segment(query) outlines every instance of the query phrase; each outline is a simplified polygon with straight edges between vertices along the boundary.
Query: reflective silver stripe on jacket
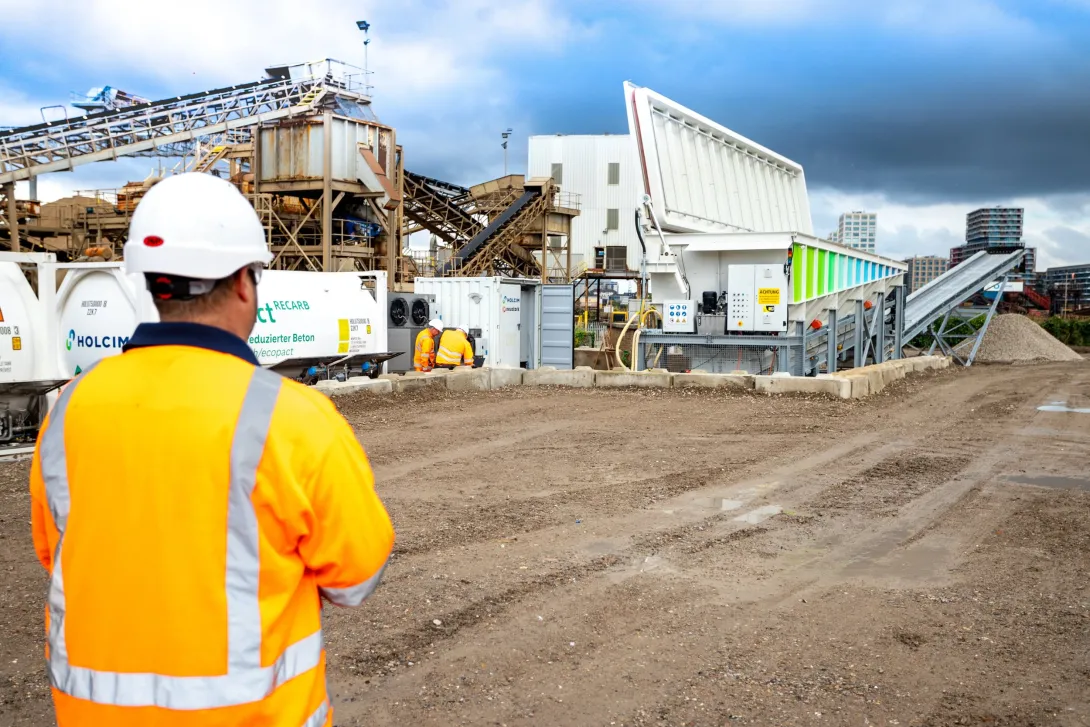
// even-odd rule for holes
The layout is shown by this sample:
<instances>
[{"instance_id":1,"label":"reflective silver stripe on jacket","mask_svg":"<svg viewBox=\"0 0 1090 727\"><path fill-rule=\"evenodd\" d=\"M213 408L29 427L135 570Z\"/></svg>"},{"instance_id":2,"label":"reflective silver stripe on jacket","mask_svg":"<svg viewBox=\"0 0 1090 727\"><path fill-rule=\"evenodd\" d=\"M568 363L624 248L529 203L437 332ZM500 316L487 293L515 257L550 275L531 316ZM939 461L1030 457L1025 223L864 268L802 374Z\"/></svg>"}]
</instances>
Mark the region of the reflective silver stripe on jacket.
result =
<instances>
[{"instance_id":1,"label":"reflective silver stripe on jacket","mask_svg":"<svg viewBox=\"0 0 1090 727\"><path fill-rule=\"evenodd\" d=\"M48 504L60 536L54 557L49 599L51 628L49 668L52 685L65 694L97 703L130 707L153 706L177 710L209 709L241 705L263 699L284 683L319 666L322 652L321 630L287 647L272 666L261 667L261 625L259 601L259 531L251 497L282 380L279 375L258 367L254 371L240 411L231 448L226 578L228 656L225 675L180 677L159 674L107 672L69 665L65 639L65 595L60 555L70 507L65 441L65 415L72 393L94 366L72 381L59 397L41 442L39 455ZM327 703L306 721L304 727L323 724L328 711Z\"/></svg>"},{"instance_id":2,"label":"reflective silver stripe on jacket","mask_svg":"<svg viewBox=\"0 0 1090 727\"><path fill-rule=\"evenodd\" d=\"M463 357L462 349L456 352L444 346L440 346L436 358L437 362L448 364L456 364L462 361Z\"/></svg>"},{"instance_id":3,"label":"reflective silver stripe on jacket","mask_svg":"<svg viewBox=\"0 0 1090 727\"><path fill-rule=\"evenodd\" d=\"M320 593L337 606L353 607L361 605L366 598L370 596L380 583L386 564L385 564L372 576L361 583L354 586L342 588L330 588L326 587L320 588Z\"/></svg>"}]
</instances>

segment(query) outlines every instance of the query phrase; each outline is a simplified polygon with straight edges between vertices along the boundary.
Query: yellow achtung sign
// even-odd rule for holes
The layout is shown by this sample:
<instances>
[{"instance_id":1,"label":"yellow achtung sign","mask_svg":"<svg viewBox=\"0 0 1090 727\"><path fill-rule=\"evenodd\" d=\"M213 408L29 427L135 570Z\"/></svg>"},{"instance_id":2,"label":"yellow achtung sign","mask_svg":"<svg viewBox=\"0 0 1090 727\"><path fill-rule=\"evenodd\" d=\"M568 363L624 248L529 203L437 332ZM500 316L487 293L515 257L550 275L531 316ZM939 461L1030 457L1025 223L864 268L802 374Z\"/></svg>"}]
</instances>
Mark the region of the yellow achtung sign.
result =
<instances>
[{"instance_id":1,"label":"yellow achtung sign","mask_svg":"<svg viewBox=\"0 0 1090 727\"><path fill-rule=\"evenodd\" d=\"M763 306L768 305L779 305L781 302L781 288L758 288L758 304Z\"/></svg>"}]
</instances>

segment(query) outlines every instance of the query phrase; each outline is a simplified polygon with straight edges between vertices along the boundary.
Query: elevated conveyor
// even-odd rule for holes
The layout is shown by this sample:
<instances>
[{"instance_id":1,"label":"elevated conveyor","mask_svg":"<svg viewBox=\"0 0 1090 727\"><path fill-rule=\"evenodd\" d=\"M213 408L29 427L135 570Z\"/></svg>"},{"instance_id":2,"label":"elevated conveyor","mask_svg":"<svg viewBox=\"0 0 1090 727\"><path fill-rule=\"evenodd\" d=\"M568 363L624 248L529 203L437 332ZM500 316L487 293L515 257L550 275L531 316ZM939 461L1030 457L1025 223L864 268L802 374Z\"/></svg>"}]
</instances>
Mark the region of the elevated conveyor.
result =
<instances>
[{"instance_id":1,"label":"elevated conveyor","mask_svg":"<svg viewBox=\"0 0 1090 727\"><path fill-rule=\"evenodd\" d=\"M1003 278L1023 263L1024 249L1008 253L992 254L981 252L935 279L905 298L901 336L897 335L897 320L896 299L884 300L872 311L859 311L835 320L837 347L842 354L852 353L856 366L863 365L869 355L881 361L895 356L898 343L906 343L922 333L934 332L941 338L956 333L955 329L946 329L947 318L954 310L990 285ZM835 369L835 362L828 359L830 331L828 327L824 332L809 334L806 349L809 360ZM972 363L976 347L964 361L944 343L940 347L967 365ZM980 334L985 333L996 308L994 303L986 312L987 318ZM857 328L856 320L863 320L863 325Z\"/></svg>"},{"instance_id":2,"label":"elevated conveyor","mask_svg":"<svg viewBox=\"0 0 1090 727\"><path fill-rule=\"evenodd\" d=\"M464 245L456 251L444 269L465 268L481 250L487 246L489 242L501 234L506 229L510 228L533 202L541 196L541 188L529 188L513 203Z\"/></svg>"},{"instance_id":3,"label":"elevated conveyor","mask_svg":"<svg viewBox=\"0 0 1090 727\"><path fill-rule=\"evenodd\" d=\"M1020 265L1025 254L1023 249L1004 254L989 254L981 251L908 296L905 308L905 340L909 340L918 335L927 331L933 323Z\"/></svg>"},{"instance_id":4,"label":"elevated conveyor","mask_svg":"<svg viewBox=\"0 0 1090 727\"><path fill-rule=\"evenodd\" d=\"M258 82L200 92L109 111L103 111L64 121L17 128L0 133L0 185L31 178L39 174L73 169L79 165L118 158L190 141L196 138L242 128L308 111L321 100L327 90L324 78L276 78Z\"/></svg>"},{"instance_id":5,"label":"elevated conveyor","mask_svg":"<svg viewBox=\"0 0 1090 727\"><path fill-rule=\"evenodd\" d=\"M455 245L474 238L482 229L483 225L464 208L469 194L468 189L427 177L405 170L403 175L405 215L422 228L431 232L449 244Z\"/></svg>"}]
</instances>

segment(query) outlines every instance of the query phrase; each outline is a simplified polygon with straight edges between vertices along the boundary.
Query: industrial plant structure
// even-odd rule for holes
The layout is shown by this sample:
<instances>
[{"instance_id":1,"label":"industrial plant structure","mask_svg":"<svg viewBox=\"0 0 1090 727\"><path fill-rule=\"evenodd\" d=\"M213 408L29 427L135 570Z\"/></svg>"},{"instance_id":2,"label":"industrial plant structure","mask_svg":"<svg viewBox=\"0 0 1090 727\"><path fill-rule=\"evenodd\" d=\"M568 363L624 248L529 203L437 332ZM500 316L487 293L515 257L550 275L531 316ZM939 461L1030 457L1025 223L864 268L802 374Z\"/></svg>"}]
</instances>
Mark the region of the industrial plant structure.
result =
<instances>
[{"instance_id":1,"label":"industrial plant structure","mask_svg":"<svg viewBox=\"0 0 1090 727\"><path fill-rule=\"evenodd\" d=\"M512 176L467 189L407 171L395 129L381 122L373 110L364 72L337 60L327 60L269 67L260 81L151 102L135 97L82 116L0 132L0 246L11 251L53 251L63 260L100 259L120 251L132 212L145 192L163 177L155 175L111 192L94 192L46 205L15 199L14 183L90 163L130 156L164 157L179 160L170 173L189 171L213 173L230 179L251 200L267 232L274 269L324 271L387 271L391 290L410 290L415 275L498 275L569 280L572 268L568 242L579 202L551 180ZM438 250L428 270L406 253L408 235L421 230L435 236Z\"/></svg>"}]
</instances>

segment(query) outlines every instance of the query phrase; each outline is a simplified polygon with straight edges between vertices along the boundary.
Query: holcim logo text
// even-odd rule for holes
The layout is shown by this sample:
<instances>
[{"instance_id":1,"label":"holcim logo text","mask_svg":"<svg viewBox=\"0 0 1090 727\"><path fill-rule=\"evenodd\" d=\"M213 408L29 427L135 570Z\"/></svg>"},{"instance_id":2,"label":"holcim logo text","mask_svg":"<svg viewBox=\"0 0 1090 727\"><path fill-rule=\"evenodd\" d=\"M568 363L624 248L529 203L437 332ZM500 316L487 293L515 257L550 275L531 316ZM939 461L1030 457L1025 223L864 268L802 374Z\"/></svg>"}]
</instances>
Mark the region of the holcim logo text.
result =
<instances>
[{"instance_id":1,"label":"holcim logo text","mask_svg":"<svg viewBox=\"0 0 1090 727\"><path fill-rule=\"evenodd\" d=\"M67 350L72 350L73 346L80 348L105 349L119 349L125 346L129 340L129 336L92 336L76 334L75 330L70 330L65 345Z\"/></svg>"}]
</instances>

